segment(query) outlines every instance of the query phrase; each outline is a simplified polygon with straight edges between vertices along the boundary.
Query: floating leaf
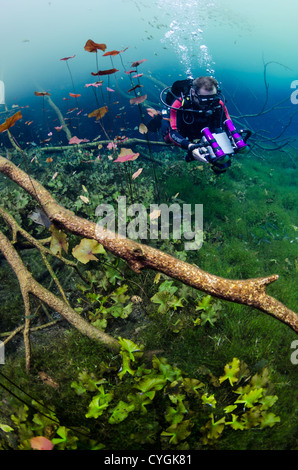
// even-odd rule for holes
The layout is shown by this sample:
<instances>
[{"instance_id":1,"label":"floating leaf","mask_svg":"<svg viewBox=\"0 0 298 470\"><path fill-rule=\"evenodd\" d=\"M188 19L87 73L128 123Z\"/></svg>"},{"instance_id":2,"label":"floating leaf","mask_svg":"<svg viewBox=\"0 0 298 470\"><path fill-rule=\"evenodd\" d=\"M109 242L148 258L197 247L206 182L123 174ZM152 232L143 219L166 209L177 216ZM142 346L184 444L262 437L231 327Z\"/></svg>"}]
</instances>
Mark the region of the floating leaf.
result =
<instances>
[{"instance_id":1,"label":"floating leaf","mask_svg":"<svg viewBox=\"0 0 298 470\"><path fill-rule=\"evenodd\" d=\"M112 50L114 51L109 51L103 54L103 58L105 56L115 56L119 54L119 53L123 51Z\"/></svg>"},{"instance_id":2,"label":"floating leaf","mask_svg":"<svg viewBox=\"0 0 298 470\"><path fill-rule=\"evenodd\" d=\"M75 57L75 55L72 56L59 59L62 61L66 61Z\"/></svg>"},{"instance_id":3,"label":"floating leaf","mask_svg":"<svg viewBox=\"0 0 298 470\"><path fill-rule=\"evenodd\" d=\"M105 251L102 245L95 240L89 239L82 239L79 245L77 245L73 248L72 253L74 257L84 264L88 263L91 260L99 261L98 260L94 255L99 253L101 254L105 254Z\"/></svg>"},{"instance_id":4,"label":"floating leaf","mask_svg":"<svg viewBox=\"0 0 298 470\"><path fill-rule=\"evenodd\" d=\"M142 134L147 134L148 130L147 126L145 124L141 123L139 126L139 132Z\"/></svg>"},{"instance_id":5,"label":"floating leaf","mask_svg":"<svg viewBox=\"0 0 298 470\"><path fill-rule=\"evenodd\" d=\"M128 90L127 92L130 93L130 92L135 90L135 89L143 87L143 85L139 85L139 84L135 86Z\"/></svg>"},{"instance_id":6,"label":"floating leaf","mask_svg":"<svg viewBox=\"0 0 298 470\"><path fill-rule=\"evenodd\" d=\"M139 155L139 153L133 153L132 149L122 148L120 153L118 157L114 162L118 162L133 161L137 159Z\"/></svg>"},{"instance_id":7,"label":"floating leaf","mask_svg":"<svg viewBox=\"0 0 298 470\"><path fill-rule=\"evenodd\" d=\"M161 112L156 110L153 108L147 108L146 110L150 117L155 117L153 116L160 115L161 113Z\"/></svg>"},{"instance_id":8,"label":"floating leaf","mask_svg":"<svg viewBox=\"0 0 298 470\"><path fill-rule=\"evenodd\" d=\"M53 225L52 224L49 230L52 232L51 238L50 249L53 254L58 254L61 256L62 252L62 248L67 254L68 250L68 246L67 237L65 233L58 229Z\"/></svg>"},{"instance_id":9,"label":"floating leaf","mask_svg":"<svg viewBox=\"0 0 298 470\"><path fill-rule=\"evenodd\" d=\"M106 44L99 44L94 42L93 40L89 39L86 43L84 47L85 50L89 52L97 52L98 49L104 51L106 50Z\"/></svg>"},{"instance_id":10,"label":"floating leaf","mask_svg":"<svg viewBox=\"0 0 298 470\"><path fill-rule=\"evenodd\" d=\"M36 91L34 92L35 96L50 96L50 93L46 92L38 92Z\"/></svg>"},{"instance_id":11,"label":"floating leaf","mask_svg":"<svg viewBox=\"0 0 298 470\"><path fill-rule=\"evenodd\" d=\"M150 220L152 220L156 219L161 215L161 211L157 209L154 209L149 215Z\"/></svg>"},{"instance_id":12,"label":"floating leaf","mask_svg":"<svg viewBox=\"0 0 298 470\"><path fill-rule=\"evenodd\" d=\"M136 61L131 64L131 67L136 67L145 61L147 61L147 59L141 59L143 60Z\"/></svg>"},{"instance_id":13,"label":"floating leaf","mask_svg":"<svg viewBox=\"0 0 298 470\"><path fill-rule=\"evenodd\" d=\"M91 87L89 86L97 87L101 86L103 82L104 81L98 81L94 83L85 84L85 87Z\"/></svg>"},{"instance_id":14,"label":"floating leaf","mask_svg":"<svg viewBox=\"0 0 298 470\"><path fill-rule=\"evenodd\" d=\"M7 130L14 125L16 121L22 118L22 116L21 111L16 112L14 115L9 118L8 117L4 123L0 125L0 133L6 130Z\"/></svg>"},{"instance_id":15,"label":"floating leaf","mask_svg":"<svg viewBox=\"0 0 298 470\"><path fill-rule=\"evenodd\" d=\"M52 450L54 446L52 442L48 439L42 436L38 436L30 439L31 448L37 450Z\"/></svg>"},{"instance_id":16,"label":"floating leaf","mask_svg":"<svg viewBox=\"0 0 298 470\"><path fill-rule=\"evenodd\" d=\"M88 198L85 196L81 195L79 196L82 201L87 204L88 203L90 202Z\"/></svg>"},{"instance_id":17,"label":"floating leaf","mask_svg":"<svg viewBox=\"0 0 298 470\"><path fill-rule=\"evenodd\" d=\"M119 72L119 70L115 68L111 68L113 69L101 70L95 73L93 72L91 72L91 75L95 76L99 75L100 76L113 74L117 72L118 70Z\"/></svg>"},{"instance_id":18,"label":"floating leaf","mask_svg":"<svg viewBox=\"0 0 298 470\"><path fill-rule=\"evenodd\" d=\"M88 114L88 117L95 117L96 119L96 120L100 119L108 112L108 108L107 106L103 106L103 107L97 109Z\"/></svg>"},{"instance_id":19,"label":"floating leaf","mask_svg":"<svg viewBox=\"0 0 298 470\"><path fill-rule=\"evenodd\" d=\"M72 137L69 141L69 144L80 144L82 142L89 142L89 140L87 139L80 139L76 136Z\"/></svg>"},{"instance_id":20,"label":"floating leaf","mask_svg":"<svg viewBox=\"0 0 298 470\"><path fill-rule=\"evenodd\" d=\"M136 98L131 98L130 100L130 104L139 104L143 102L147 99L147 94L144 94L146 95L135 97Z\"/></svg>"},{"instance_id":21,"label":"floating leaf","mask_svg":"<svg viewBox=\"0 0 298 470\"><path fill-rule=\"evenodd\" d=\"M143 168L138 169L132 176L133 181L135 179L140 175L143 170Z\"/></svg>"}]
</instances>

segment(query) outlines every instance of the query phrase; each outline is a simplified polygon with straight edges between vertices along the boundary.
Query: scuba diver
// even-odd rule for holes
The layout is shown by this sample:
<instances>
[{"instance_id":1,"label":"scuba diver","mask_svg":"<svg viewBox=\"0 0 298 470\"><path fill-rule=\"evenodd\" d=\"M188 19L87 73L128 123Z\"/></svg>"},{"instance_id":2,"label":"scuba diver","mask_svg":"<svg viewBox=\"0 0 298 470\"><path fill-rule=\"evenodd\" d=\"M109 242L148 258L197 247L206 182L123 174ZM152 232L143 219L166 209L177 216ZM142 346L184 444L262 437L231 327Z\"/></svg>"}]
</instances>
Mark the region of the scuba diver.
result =
<instances>
[{"instance_id":1,"label":"scuba diver","mask_svg":"<svg viewBox=\"0 0 298 470\"><path fill-rule=\"evenodd\" d=\"M165 109L148 124L148 130L156 132L159 127L166 143L173 143L183 149L188 150L184 160L188 162L195 160L211 164L214 173L223 173L231 164L231 156L241 151L248 150L246 142L252 133L248 130L242 130L238 133L230 117L216 79L208 76L202 76L195 79L177 80L173 85L162 90L160 97L162 103L170 112ZM165 102L163 96L166 91Z\"/></svg>"}]
</instances>

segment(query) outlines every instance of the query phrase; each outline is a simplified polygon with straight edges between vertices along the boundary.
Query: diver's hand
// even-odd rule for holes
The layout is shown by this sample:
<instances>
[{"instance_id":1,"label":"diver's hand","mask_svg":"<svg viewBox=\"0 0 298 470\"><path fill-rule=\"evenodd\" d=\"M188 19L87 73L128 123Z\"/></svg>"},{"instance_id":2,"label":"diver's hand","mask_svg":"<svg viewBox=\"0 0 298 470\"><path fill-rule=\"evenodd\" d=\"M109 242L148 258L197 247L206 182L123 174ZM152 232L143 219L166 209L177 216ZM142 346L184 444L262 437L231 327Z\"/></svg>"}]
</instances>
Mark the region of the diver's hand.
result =
<instances>
[{"instance_id":1,"label":"diver's hand","mask_svg":"<svg viewBox=\"0 0 298 470\"><path fill-rule=\"evenodd\" d=\"M209 158L208 160L209 154L208 149L205 147L199 147L201 148L196 148L192 150L192 153L193 159L197 160L203 163L209 163Z\"/></svg>"},{"instance_id":2,"label":"diver's hand","mask_svg":"<svg viewBox=\"0 0 298 470\"><path fill-rule=\"evenodd\" d=\"M194 161L195 159L193 155L193 150L197 149L199 146L199 144L190 143L188 146L187 151L187 155L185 157L185 161L187 162Z\"/></svg>"}]
</instances>

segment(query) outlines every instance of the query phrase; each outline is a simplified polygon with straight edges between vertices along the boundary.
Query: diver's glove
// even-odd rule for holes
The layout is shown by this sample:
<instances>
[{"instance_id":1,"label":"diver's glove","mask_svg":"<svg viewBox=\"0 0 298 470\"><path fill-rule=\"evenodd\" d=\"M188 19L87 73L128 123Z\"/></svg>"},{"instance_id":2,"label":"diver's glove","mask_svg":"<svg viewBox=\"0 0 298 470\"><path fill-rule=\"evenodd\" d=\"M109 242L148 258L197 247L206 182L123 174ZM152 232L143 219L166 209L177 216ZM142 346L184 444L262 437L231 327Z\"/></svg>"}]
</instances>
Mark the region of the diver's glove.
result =
<instances>
[{"instance_id":1,"label":"diver's glove","mask_svg":"<svg viewBox=\"0 0 298 470\"><path fill-rule=\"evenodd\" d=\"M184 158L184 159L186 162L190 162L195 160L193 153L194 150L199 148L201 146L198 144L189 144L188 146L187 153Z\"/></svg>"}]
</instances>

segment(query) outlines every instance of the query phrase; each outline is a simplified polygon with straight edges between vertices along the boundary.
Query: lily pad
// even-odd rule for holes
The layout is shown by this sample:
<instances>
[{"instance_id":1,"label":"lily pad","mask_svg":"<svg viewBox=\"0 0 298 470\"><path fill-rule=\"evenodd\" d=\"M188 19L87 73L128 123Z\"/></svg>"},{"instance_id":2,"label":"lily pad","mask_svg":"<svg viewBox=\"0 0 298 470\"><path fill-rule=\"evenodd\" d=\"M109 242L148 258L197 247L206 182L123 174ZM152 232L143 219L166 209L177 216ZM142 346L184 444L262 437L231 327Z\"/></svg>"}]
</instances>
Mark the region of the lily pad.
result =
<instances>
[{"instance_id":1,"label":"lily pad","mask_svg":"<svg viewBox=\"0 0 298 470\"><path fill-rule=\"evenodd\" d=\"M73 248L72 252L73 256L77 259L82 263L85 264L92 260L98 261L98 259L93 255L98 254L104 254L106 253L102 245L95 240L89 239L82 239L79 245L77 245Z\"/></svg>"}]
</instances>

